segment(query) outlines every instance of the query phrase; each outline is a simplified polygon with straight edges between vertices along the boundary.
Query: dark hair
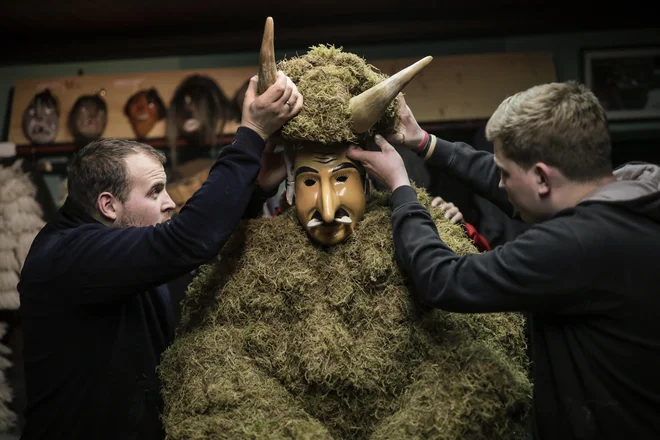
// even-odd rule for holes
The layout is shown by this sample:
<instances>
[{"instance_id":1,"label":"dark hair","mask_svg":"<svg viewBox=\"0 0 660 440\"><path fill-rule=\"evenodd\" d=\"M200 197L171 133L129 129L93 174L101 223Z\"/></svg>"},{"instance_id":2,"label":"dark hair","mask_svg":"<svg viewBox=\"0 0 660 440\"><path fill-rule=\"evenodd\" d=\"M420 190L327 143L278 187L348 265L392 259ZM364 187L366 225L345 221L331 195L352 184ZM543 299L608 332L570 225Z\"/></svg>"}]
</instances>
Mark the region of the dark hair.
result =
<instances>
[{"instance_id":1,"label":"dark hair","mask_svg":"<svg viewBox=\"0 0 660 440\"><path fill-rule=\"evenodd\" d=\"M164 164L167 159L163 153L148 145L130 140L111 138L104 138L90 143L76 153L68 166L68 195L91 214L96 213L96 202L99 195L103 192L109 192L122 202L126 202L131 188L126 165L126 158L132 155L143 153Z\"/></svg>"}]
</instances>

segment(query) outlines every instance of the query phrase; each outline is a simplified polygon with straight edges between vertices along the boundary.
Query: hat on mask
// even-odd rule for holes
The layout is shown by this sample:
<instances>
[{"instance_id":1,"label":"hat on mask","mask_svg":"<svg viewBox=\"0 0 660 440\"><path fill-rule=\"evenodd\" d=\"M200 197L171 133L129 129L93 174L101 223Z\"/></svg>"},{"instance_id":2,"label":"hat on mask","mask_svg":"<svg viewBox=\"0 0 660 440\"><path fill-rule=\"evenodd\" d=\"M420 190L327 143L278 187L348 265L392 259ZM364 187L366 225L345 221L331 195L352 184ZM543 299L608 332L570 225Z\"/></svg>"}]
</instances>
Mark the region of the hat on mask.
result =
<instances>
[{"instance_id":1,"label":"hat on mask","mask_svg":"<svg viewBox=\"0 0 660 440\"><path fill-rule=\"evenodd\" d=\"M262 93L275 82L278 69L291 78L304 99L304 104L299 113L285 124L274 136L278 142L291 145L302 142L312 142L330 145L363 142L367 137L378 133L384 136L395 133L399 124L398 94L411 80L432 61L432 56L427 56L408 67L389 77L357 55L329 45L314 46L304 55L275 63L274 52L274 26L272 18L268 16L265 26L260 55L260 66L258 80L258 92ZM287 156L287 199L291 204L293 187L292 164Z\"/></svg>"}]
</instances>

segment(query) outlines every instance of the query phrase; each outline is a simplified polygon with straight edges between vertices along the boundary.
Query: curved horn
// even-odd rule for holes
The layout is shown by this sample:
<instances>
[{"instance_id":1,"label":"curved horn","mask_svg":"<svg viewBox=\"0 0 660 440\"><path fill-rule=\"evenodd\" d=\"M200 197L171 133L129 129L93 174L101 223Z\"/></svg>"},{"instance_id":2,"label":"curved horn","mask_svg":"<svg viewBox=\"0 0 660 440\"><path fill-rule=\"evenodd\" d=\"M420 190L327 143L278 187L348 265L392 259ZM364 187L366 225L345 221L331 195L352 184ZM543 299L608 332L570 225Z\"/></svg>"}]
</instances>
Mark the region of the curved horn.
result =
<instances>
[{"instance_id":1,"label":"curved horn","mask_svg":"<svg viewBox=\"0 0 660 440\"><path fill-rule=\"evenodd\" d=\"M349 103L349 110L351 114L353 129L355 133L359 134L367 132L382 116L389 105L403 88L422 70L432 61L433 56L427 56L371 88L352 98Z\"/></svg>"},{"instance_id":2,"label":"curved horn","mask_svg":"<svg viewBox=\"0 0 660 440\"><path fill-rule=\"evenodd\" d=\"M276 80L277 74L274 52L274 25L272 17L268 17L266 21L265 25L260 54L260 64L258 76L258 93L261 94L265 92Z\"/></svg>"}]
</instances>

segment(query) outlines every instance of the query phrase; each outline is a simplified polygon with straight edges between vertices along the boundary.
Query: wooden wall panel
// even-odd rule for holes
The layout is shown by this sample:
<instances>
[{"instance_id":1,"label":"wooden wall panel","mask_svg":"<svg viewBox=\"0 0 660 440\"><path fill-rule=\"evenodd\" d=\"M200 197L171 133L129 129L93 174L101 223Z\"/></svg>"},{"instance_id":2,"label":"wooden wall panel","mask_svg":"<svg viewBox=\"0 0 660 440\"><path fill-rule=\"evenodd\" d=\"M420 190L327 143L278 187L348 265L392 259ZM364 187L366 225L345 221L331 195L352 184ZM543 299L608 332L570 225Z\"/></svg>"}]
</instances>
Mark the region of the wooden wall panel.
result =
<instances>
[{"instance_id":1,"label":"wooden wall panel","mask_svg":"<svg viewBox=\"0 0 660 440\"><path fill-rule=\"evenodd\" d=\"M519 53L507 53L435 57L429 66L408 85L404 91L408 103L420 123L427 123L487 119L505 97L537 84L556 81L556 75L551 52L523 52ZM22 114L32 97L47 87L59 98L60 111L60 126L56 142L64 143L73 141L66 125L68 114L77 98L84 94L92 94L104 89L109 113L104 137L134 138L128 118L123 113L123 107L130 96L140 89L155 87L167 106L178 84L189 75L196 73L213 77L230 100L246 79L257 71L257 65L240 68L222 68L129 74L93 75L20 80L16 82L10 122L9 141L21 145L29 144L22 131ZM418 58L368 60L376 67L390 75L418 60ZM161 121L150 133L148 139L163 138L165 134L165 121ZM230 123L225 127L224 134L234 133L238 123Z\"/></svg>"},{"instance_id":2,"label":"wooden wall panel","mask_svg":"<svg viewBox=\"0 0 660 440\"><path fill-rule=\"evenodd\" d=\"M227 68L154 72L134 74L92 75L21 80L16 82L10 124L9 141L20 145L29 143L22 130L22 114L35 94L49 88L59 101L60 111L60 122L56 142L61 143L72 142L72 137L67 127L68 114L78 97L85 94L94 94L103 89L107 92L104 97L108 107L108 118L103 137L134 138L134 134L128 119L123 113L123 109L130 96L141 89L155 87L167 108L177 86L189 75L196 73L208 75L214 79L227 97L231 99L244 82L257 72L255 67L245 67L243 68ZM148 135L148 139L165 137L165 120L161 120ZM237 122L226 125L225 133L234 133L237 127Z\"/></svg>"},{"instance_id":3,"label":"wooden wall panel","mask_svg":"<svg viewBox=\"0 0 660 440\"><path fill-rule=\"evenodd\" d=\"M514 53L471 55L436 57L404 90L406 100L419 123L487 119L506 97L535 85L557 80L551 52L534 52L532 53ZM390 60L376 60L371 63L384 72L391 75L417 61L417 58Z\"/></svg>"}]
</instances>

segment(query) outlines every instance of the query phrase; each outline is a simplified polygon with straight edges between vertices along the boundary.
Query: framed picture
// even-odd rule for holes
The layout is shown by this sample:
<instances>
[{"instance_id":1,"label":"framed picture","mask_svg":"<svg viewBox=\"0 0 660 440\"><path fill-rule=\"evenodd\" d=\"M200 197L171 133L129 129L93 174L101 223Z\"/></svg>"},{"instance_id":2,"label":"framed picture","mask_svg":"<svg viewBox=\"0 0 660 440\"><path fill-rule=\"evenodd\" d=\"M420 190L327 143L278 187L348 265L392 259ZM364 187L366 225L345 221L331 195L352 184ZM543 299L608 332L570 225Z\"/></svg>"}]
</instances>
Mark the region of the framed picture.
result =
<instances>
[{"instance_id":1,"label":"framed picture","mask_svg":"<svg viewBox=\"0 0 660 440\"><path fill-rule=\"evenodd\" d=\"M583 50L583 83L596 94L604 108L610 121L625 120L636 120L660 118L660 47L650 47L646 48L590 49Z\"/></svg>"}]
</instances>

